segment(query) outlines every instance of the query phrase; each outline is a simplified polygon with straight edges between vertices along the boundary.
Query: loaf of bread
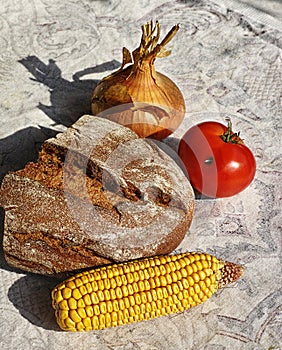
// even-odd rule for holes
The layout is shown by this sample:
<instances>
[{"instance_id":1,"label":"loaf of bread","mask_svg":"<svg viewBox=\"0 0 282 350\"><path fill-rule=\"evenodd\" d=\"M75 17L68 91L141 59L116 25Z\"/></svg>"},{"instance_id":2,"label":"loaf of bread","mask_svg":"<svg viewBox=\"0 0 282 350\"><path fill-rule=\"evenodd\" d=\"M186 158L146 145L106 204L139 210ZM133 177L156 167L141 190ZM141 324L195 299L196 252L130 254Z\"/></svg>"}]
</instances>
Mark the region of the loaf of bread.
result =
<instances>
[{"instance_id":1,"label":"loaf of bread","mask_svg":"<svg viewBox=\"0 0 282 350\"><path fill-rule=\"evenodd\" d=\"M7 174L3 180L0 192L0 204L5 210L3 249L8 265L35 273L56 276L66 275L89 267L156 255L170 253L180 244L188 230L193 216L194 204L194 195L191 185L177 163L155 141L140 138L130 129L113 122L97 117L85 115L64 132L44 142L37 162L27 164L24 169Z\"/></svg>"}]
</instances>

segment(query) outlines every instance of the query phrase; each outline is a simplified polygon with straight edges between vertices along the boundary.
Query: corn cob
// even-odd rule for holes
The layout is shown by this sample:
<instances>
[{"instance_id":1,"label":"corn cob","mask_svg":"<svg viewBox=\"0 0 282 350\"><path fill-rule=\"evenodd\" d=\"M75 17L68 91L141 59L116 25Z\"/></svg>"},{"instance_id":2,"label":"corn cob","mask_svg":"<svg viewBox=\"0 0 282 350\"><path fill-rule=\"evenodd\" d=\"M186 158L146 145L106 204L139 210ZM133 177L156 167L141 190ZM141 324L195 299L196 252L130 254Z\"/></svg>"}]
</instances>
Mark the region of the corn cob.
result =
<instances>
[{"instance_id":1,"label":"corn cob","mask_svg":"<svg viewBox=\"0 0 282 350\"><path fill-rule=\"evenodd\" d=\"M172 255L149 258L97 268L77 274L69 278L55 287L52 293L52 303L58 324L63 330L74 331L82 331L97 330L109 327L127 324L136 321L147 320L155 317L184 311L205 301L220 288L237 280L242 275L243 267L232 263L222 261L211 255L200 253L183 253L185 254Z\"/></svg>"}]
</instances>

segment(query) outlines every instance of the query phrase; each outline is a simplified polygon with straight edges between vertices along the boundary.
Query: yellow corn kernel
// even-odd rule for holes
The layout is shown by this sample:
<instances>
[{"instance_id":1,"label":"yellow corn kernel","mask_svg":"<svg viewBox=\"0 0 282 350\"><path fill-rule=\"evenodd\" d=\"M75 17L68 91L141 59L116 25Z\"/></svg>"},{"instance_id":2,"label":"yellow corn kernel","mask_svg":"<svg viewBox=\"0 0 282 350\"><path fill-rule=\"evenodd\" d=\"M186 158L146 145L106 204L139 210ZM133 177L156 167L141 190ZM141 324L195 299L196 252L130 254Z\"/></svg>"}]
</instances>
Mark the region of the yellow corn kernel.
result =
<instances>
[{"instance_id":1,"label":"yellow corn kernel","mask_svg":"<svg viewBox=\"0 0 282 350\"><path fill-rule=\"evenodd\" d=\"M129 312L129 316L133 316L132 317L136 314L135 313L133 306L130 306L128 310Z\"/></svg>"},{"instance_id":2,"label":"yellow corn kernel","mask_svg":"<svg viewBox=\"0 0 282 350\"><path fill-rule=\"evenodd\" d=\"M106 302L102 302L98 305L100 305L100 311L103 315L104 314L108 311L107 310Z\"/></svg>"},{"instance_id":3,"label":"yellow corn kernel","mask_svg":"<svg viewBox=\"0 0 282 350\"><path fill-rule=\"evenodd\" d=\"M103 280L99 280L98 283L98 289L99 291L103 291L104 289L104 281Z\"/></svg>"},{"instance_id":4,"label":"yellow corn kernel","mask_svg":"<svg viewBox=\"0 0 282 350\"><path fill-rule=\"evenodd\" d=\"M163 298L168 298L168 293L166 288L162 288Z\"/></svg>"},{"instance_id":5,"label":"yellow corn kernel","mask_svg":"<svg viewBox=\"0 0 282 350\"><path fill-rule=\"evenodd\" d=\"M165 287L169 295L173 295L173 293L172 284L169 284Z\"/></svg>"},{"instance_id":6,"label":"yellow corn kernel","mask_svg":"<svg viewBox=\"0 0 282 350\"><path fill-rule=\"evenodd\" d=\"M76 324L69 316L68 318L64 320L64 325L65 323L66 329L67 329L75 331L76 329ZM60 323L59 324L60 326Z\"/></svg>"},{"instance_id":7,"label":"yellow corn kernel","mask_svg":"<svg viewBox=\"0 0 282 350\"><path fill-rule=\"evenodd\" d=\"M189 308L189 304L188 300L183 298L181 302L182 305L184 309L188 309Z\"/></svg>"},{"instance_id":8,"label":"yellow corn kernel","mask_svg":"<svg viewBox=\"0 0 282 350\"><path fill-rule=\"evenodd\" d=\"M149 291L146 292L147 301L150 303L153 301L152 293Z\"/></svg>"},{"instance_id":9,"label":"yellow corn kernel","mask_svg":"<svg viewBox=\"0 0 282 350\"><path fill-rule=\"evenodd\" d=\"M123 310L128 307L125 305L125 301L123 300L129 300L126 298L122 299L119 299L118 302L119 306L119 310Z\"/></svg>"},{"instance_id":10,"label":"yellow corn kernel","mask_svg":"<svg viewBox=\"0 0 282 350\"><path fill-rule=\"evenodd\" d=\"M83 285L83 282L82 281L79 277L74 280L76 287L78 287L78 288Z\"/></svg>"},{"instance_id":11,"label":"yellow corn kernel","mask_svg":"<svg viewBox=\"0 0 282 350\"><path fill-rule=\"evenodd\" d=\"M119 301L122 302L123 300L126 309L128 309L129 308L131 304L129 298L130 297L124 297L126 298L122 298L124 299Z\"/></svg>"},{"instance_id":12,"label":"yellow corn kernel","mask_svg":"<svg viewBox=\"0 0 282 350\"><path fill-rule=\"evenodd\" d=\"M77 310L70 310L69 314L70 318L74 321L73 322L77 323L81 321L81 318L78 313Z\"/></svg>"},{"instance_id":13,"label":"yellow corn kernel","mask_svg":"<svg viewBox=\"0 0 282 350\"><path fill-rule=\"evenodd\" d=\"M149 267L148 270L147 270L150 277L153 278L155 277L155 272L153 268L151 267Z\"/></svg>"},{"instance_id":14,"label":"yellow corn kernel","mask_svg":"<svg viewBox=\"0 0 282 350\"><path fill-rule=\"evenodd\" d=\"M131 273L129 273L125 276L127 276L127 282L129 283L133 283L135 279L134 280L134 275Z\"/></svg>"},{"instance_id":15,"label":"yellow corn kernel","mask_svg":"<svg viewBox=\"0 0 282 350\"><path fill-rule=\"evenodd\" d=\"M115 324L118 320L118 314L115 310L114 312L112 312L111 316L113 324L114 322Z\"/></svg>"},{"instance_id":16,"label":"yellow corn kernel","mask_svg":"<svg viewBox=\"0 0 282 350\"><path fill-rule=\"evenodd\" d=\"M192 298L193 297L195 293L194 288L192 287L190 287L188 288L189 294Z\"/></svg>"},{"instance_id":17,"label":"yellow corn kernel","mask_svg":"<svg viewBox=\"0 0 282 350\"><path fill-rule=\"evenodd\" d=\"M68 301L69 308L75 310L77 307L77 301L73 298L69 298Z\"/></svg>"},{"instance_id":18,"label":"yellow corn kernel","mask_svg":"<svg viewBox=\"0 0 282 350\"><path fill-rule=\"evenodd\" d=\"M176 269L175 263L172 261L168 263L168 266L171 272L174 272Z\"/></svg>"},{"instance_id":19,"label":"yellow corn kernel","mask_svg":"<svg viewBox=\"0 0 282 350\"><path fill-rule=\"evenodd\" d=\"M179 293L179 288L177 284L175 283L172 284L173 293L176 295Z\"/></svg>"},{"instance_id":20,"label":"yellow corn kernel","mask_svg":"<svg viewBox=\"0 0 282 350\"><path fill-rule=\"evenodd\" d=\"M138 293L139 292L139 288L138 283L134 282L133 281L132 285L134 293Z\"/></svg>"},{"instance_id":21,"label":"yellow corn kernel","mask_svg":"<svg viewBox=\"0 0 282 350\"><path fill-rule=\"evenodd\" d=\"M121 325L123 324L124 317L124 313L120 310L117 312L118 320L118 324Z\"/></svg>"},{"instance_id":22,"label":"yellow corn kernel","mask_svg":"<svg viewBox=\"0 0 282 350\"><path fill-rule=\"evenodd\" d=\"M124 320L127 319L125 320L129 320L129 308L127 308L123 310L123 316Z\"/></svg>"},{"instance_id":23,"label":"yellow corn kernel","mask_svg":"<svg viewBox=\"0 0 282 350\"><path fill-rule=\"evenodd\" d=\"M188 274L186 269L182 267L180 271L181 274L183 278L186 278Z\"/></svg>"},{"instance_id":24,"label":"yellow corn kernel","mask_svg":"<svg viewBox=\"0 0 282 350\"><path fill-rule=\"evenodd\" d=\"M198 294L194 294L193 297L194 302L195 300L195 305L200 304L201 303L201 299L200 301Z\"/></svg>"},{"instance_id":25,"label":"yellow corn kernel","mask_svg":"<svg viewBox=\"0 0 282 350\"><path fill-rule=\"evenodd\" d=\"M89 275L87 274L83 275L81 275L81 279L84 285L88 283L89 281Z\"/></svg>"},{"instance_id":26,"label":"yellow corn kernel","mask_svg":"<svg viewBox=\"0 0 282 350\"><path fill-rule=\"evenodd\" d=\"M167 274L167 270L164 265L160 265L159 268L160 273L162 276Z\"/></svg>"},{"instance_id":27,"label":"yellow corn kernel","mask_svg":"<svg viewBox=\"0 0 282 350\"><path fill-rule=\"evenodd\" d=\"M99 317L99 324L101 329L105 328L105 315L104 314L100 314Z\"/></svg>"},{"instance_id":28,"label":"yellow corn kernel","mask_svg":"<svg viewBox=\"0 0 282 350\"><path fill-rule=\"evenodd\" d=\"M161 274L160 270L158 266L155 266L154 268L155 276L159 277Z\"/></svg>"},{"instance_id":29,"label":"yellow corn kernel","mask_svg":"<svg viewBox=\"0 0 282 350\"><path fill-rule=\"evenodd\" d=\"M183 285L182 280L177 280L177 282L176 282L178 286L179 290L183 290L184 289Z\"/></svg>"},{"instance_id":30,"label":"yellow corn kernel","mask_svg":"<svg viewBox=\"0 0 282 350\"><path fill-rule=\"evenodd\" d=\"M183 300L184 296L183 298L183 294L180 290L178 294L177 292L177 297L179 301Z\"/></svg>"},{"instance_id":31,"label":"yellow corn kernel","mask_svg":"<svg viewBox=\"0 0 282 350\"><path fill-rule=\"evenodd\" d=\"M140 315L141 311L141 310L139 305L134 305L133 310L134 308L134 314L137 315L135 314Z\"/></svg>"},{"instance_id":32,"label":"yellow corn kernel","mask_svg":"<svg viewBox=\"0 0 282 350\"><path fill-rule=\"evenodd\" d=\"M107 301L106 304L107 309L107 313L112 313L113 311L113 305L112 301Z\"/></svg>"},{"instance_id":33,"label":"yellow corn kernel","mask_svg":"<svg viewBox=\"0 0 282 350\"><path fill-rule=\"evenodd\" d=\"M235 264L224 262L210 255L201 253L184 253L176 255L155 257L131 262L105 266L80 273L59 284L51 293L53 306L58 324L62 329L72 331L85 331L121 325L135 321L145 320L155 317L185 310L201 303L208 299L219 288L239 278L242 273L242 268Z\"/></svg>"},{"instance_id":34,"label":"yellow corn kernel","mask_svg":"<svg viewBox=\"0 0 282 350\"><path fill-rule=\"evenodd\" d=\"M192 264L195 260L195 258L194 254L191 254L189 257L190 263L188 264Z\"/></svg>"},{"instance_id":35,"label":"yellow corn kernel","mask_svg":"<svg viewBox=\"0 0 282 350\"><path fill-rule=\"evenodd\" d=\"M78 307L77 312L79 316L79 318L80 316L82 320L83 319L87 317L85 308L79 308Z\"/></svg>"},{"instance_id":36,"label":"yellow corn kernel","mask_svg":"<svg viewBox=\"0 0 282 350\"><path fill-rule=\"evenodd\" d=\"M127 297L129 294L127 285L125 285L121 287L117 287L115 290L116 296L119 300L120 299L123 297Z\"/></svg>"},{"instance_id":37,"label":"yellow corn kernel","mask_svg":"<svg viewBox=\"0 0 282 350\"><path fill-rule=\"evenodd\" d=\"M74 289L72 295L76 300L78 300L82 298L82 295L79 289Z\"/></svg>"},{"instance_id":38,"label":"yellow corn kernel","mask_svg":"<svg viewBox=\"0 0 282 350\"><path fill-rule=\"evenodd\" d=\"M206 276L205 272L203 270L199 270L201 271L198 271L198 275L200 280L204 280Z\"/></svg>"},{"instance_id":39,"label":"yellow corn kernel","mask_svg":"<svg viewBox=\"0 0 282 350\"><path fill-rule=\"evenodd\" d=\"M142 301L141 299L141 295L139 294L137 294L134 296L135 302L137 305L141 305Z\"/></svg>"},{"instance_id":40,"label":"yellow corn kernel","mask_svg":"<svg viewBox=\"0 0 282 350\"><path fill-rule=\"evenodd\" d=\"M187 300L189 300L190 294L189 296L189 291L186 289L184 289L183 292L183 298Z\"/></svg>"},{"instance_id":41,"label":"yellow corn kernel","mask_svg":"<svg viewBox=\"0 0 282 350\"><path fill-rule=\"evenodd\" d=\"M57 303L59 303L64 300L65 300L63 296L62 295L61 290L57 290L56 292L52 291L52 298L54 301L55 299Z\"/></svg>"},{"instance_id":42,"label":"yellow corn kernel","mask_svg":"<svg viewBox=\"0 0 282 350\"><path fill-rule=\"evenodd\" d=\"M195 260L196 262L200 260L201 259L201 255L197 253L194 254Z\"/></svg>"},{"instance_id":43,"label":"yellow corn kernel","mask_svg":"<svg viewBox=\"0 0 282 350\"><path fill-rule=\"evenodd\" d=\"M116 279L112 277L112 278L109 279L110 283L110 287L109 288L110 290L114 290L117 286Z\"/></svg>"},{"instance_id":44,"label":"yellow corn kernel","mask_svg":"<svg viewBox=\"0 0 282 350\"><path fill-rule=\"evenodd\" d=\"M68 288L64 288L62 291L62 297L65 299L69 299L72 295L72 289Z\"/></svg>"},{"instance_id":45,"label":"yellow corn kernel","mask_svg":"<svg viewBox=\"0 0 282 350\"><path fill-rule=\"evenodd\" d=\"M91 297L90 294L87 294L82 297L84 298L82 298L86 306L87 305L92 305Z\"/></svg>"},{"instance_id":46,"label":"yellow corn kernel","mask_svg":"<svg viewBox=\"0 0 282 350\"><path fill-rule=\"evenodd\" d=\"M201 289L198 283L196 283L196 285L195 283L193 287L196 294L200 293Z\"/></svg>"},{"instance_id":47,"label":"yellow corn kernel","mask_svg":"<svg viewBox=\"0 0 282 350\"><path fill-rule=\"evenodd\" d=\"M124 283L121 276L116 276L115 279L117 286L120 287L126 284ZM127 285L127 280L126 283Z\"/></svg>"},{"instance_id":48,"label":"yellow corn kernel","mask_svg":"<svg viewBox=\"0 0 282 350\"><path fill-rule=\"evenodd\" d=\"M106 279L108 277L107 274L107 269L104 267L103 266L100 270L101 277L102 279Z\"/></svg>"},{"instance_id":49,"label":"yellow corn kernel","mask_svg":"<svg viewBox=\"0 0 282 350\"><path fill-rule=\"evenodd\" d=\"M205 297L206 299L206 295L205 294L201 289L198 293L199 298L202 302Z\"/></svg>"},{"instance_id":50,"label":"yellow corn kernel","mask_svg":"<svg viewBox=\"0 0 282 350\"><path fill-rule=\"evenodd\" d=\"M113 303L113 308L114 312L120 311L119 310L119 304L117 300L115 298L112 303Z\"/></svg>"},{"instance_id":51,"label":"yellow corn kernel","mask_svg":"<svg viewBox=\"0 0 282 350\"><path fill-rule=\"evenodd\" d=\"M158 298L157 292L156 289L153 289L151 292L152 298L155 302Z\"/></svg>"},{"instance_id":52,"label":"yellow corn kernel","mask_svg":"<svg viewBox=\"0 0 282 350\"><path fill-rule=\"evenodd\" d=\"M111 299L111 295L109 290L104 290L104 296L106 301L112 300Z\"/></svg>"},{"instance_id":53,"label":"yellow corn kernel","mask_svg":"<svg viewBox=\"0 0 282 350\"><path fill-rule=\"evenodd\" d=\"M59 314L59 318L62 320L64 320L68 318L69 316L69 314L67 310L61 310L57 313Z\"/></svg>"},{"instance_id":54,"label":"yellow corn kernel","mask_svg":"<svg viewBox=\"0 0 282 350\"><path fill-rule=\"evenodd\" d=\"M93 281L91 282L92 290L93 291L95 292L99 290L98 283L97 281Z\"/></svg>"},{"instance_id":55,"label":"yellow corn kernel","mask_svg":"<svg viewBox=\"0 0 282 350\"><path fill-rule=\"evenodd\" d=\"M128 284L126 287L127 291L128 291L128 295L133 295L134 293L133 285L132 284Z\"/></svg>"},{"instance_id":56,"label":"yellow corn kernel","mask_svg":"<svg viewBox=\"0 0 282 350\"><path fill-rule=\"evenodd\" d=\"M156 312L161 310L162 308L162 301L160 300L156 300Z\"/></svg>"},{"instance_id":57,"label":"yellow corn kernel","mask_svg":"<svg viewBox=\"0 0 282 350\"><path fill-rule=\"evenodd\" d=\"M210 276L211 282L211 284L215 284L217 279L216 275L214 274Z\"/></svg>"},{"instance_id":58,"label":"yellow corn kernel","mask_svg":"<svg viewBox=\"0 0 282 350\"><path fill-rule=\"evenodd\" d=\"M94 305L93 310L94 308L94 314L98 316L100 313L100 309L99 305Z\"/></svg>"},{"instance_id":59,"label":"yellow corn kernel","mask_svg":"<svg viewBox=\"0 0 282 350\"><path fill-rule=\"evenodd\" d=\"M133 306L135 305L135 297L132 295L131 294L128 298L130 305Z\"/></svg>"},{"instance_id":60,"label":"yellow corn kernel","mask_svg":"<svg viewBox=\"0 0 282 350\"><path fill-rule=\"evenodd\" d=\"M93 305L96 304L100 303L99 302L99 299L97 294L96 292L92 292L90 295L91 300Z\"/></svg>"},{"instance_id":61,"label":"yellow corn kernel","mask_svg":"<svg viewBox=\"0 0 282 350\"><path fill-rule=\"evenodd\" d=\"M178 280L180 280L184 277L181 272L181 267L180 269L176 271L177 279Z\"/></svg>"},{"instance_id":62,"label":"yellow corn kernel","mask_svg":"<svg viewBox=\"0 0 282 350\"><path fill-rule=\"evenodd\" d=\"M152 310L152 306L150 302L144 304L145 306L145 311L146 313L150 313Z\"/></svg>"},{"instance_id":63,"label":"yellow corn kernel","mask_svg":"<svg viewBox=\"0 0 282 350\"><path fill-rule=\"evenodd\" d=\"M87 316L91 318L92 316L93 318L94 312L93 307L91 306L86 306L85 309Z\"/></svg>"},{"instance_id":64,"label":"yellow corn kernel","mask_svg":"<svg viewBox=\"0 0 282 350\"><path fill-rule=\"evenodd\" d=\"M211 277L206 277L205 280L206 287L209 288L211 286L212 282L210 278Z\"/></svg>"},{"instance_id":65,"label":"yellow corn kernel","mask_svg":"<svg viewBox=\"0 0 282 350\"><path fill-rule=\"evenodd\" d=\"M143 281L141 279L138 283L138 289L141 293L142 292L145 290L145 285Z\"/></svg>"},{"instance_id":66,"label":"yellow corn kernel","mask_svg":"<svg viewBox=\"0 0 282 350\"><path fill-rule=\"evenodd\" d=\"M115 289L113 288L111 288L110 291L110 296L111 300L115 300L117 298Z\"/></svg>"},{"instance_id":67,"label":"yellow corn kernel","mask_svg":"<svg viewBox=\"0 0 282 350\"><path fill-rule=\"evenodd\" d=\"M187 265L186 267L188 275L192 275L192 274L194 271L192 266L191 265Z\"/></svg>"},{"instance_id":68,"label":"yellow corn kernel","mask_svg":"<svg viewBox=\"0 0 282 350\"><path fill-rule=\"evenodd\" d=\"M104 288L106 289L110 289L111 287L111 283L109 279L107 278L105 278L104 281Z\"/></svg>"},{"instance_id":69,"label":"yellow corn kernel","mask_svg":"<svg viewBox=\"0 0 282 350\"><path fill-rule=\"evenodd\" d=\"M114 276L119 276L120 274L119 270L117 266L118 265L114 265L111 270L111 272L113 275Z\"/></svg>"},{"instance_id":70,"label":"yellow corn kernel","mask_svg":"<svg viewBox=\"0 0 282 350\"><path fill-rule=\"evenodd\" d=\"M198 267L197 267L196 263L192 263L190 266L192 267L193 271L193 272L197 272L198 271Z\"/></svg>"},{"instance_id":71,"label":"yellow corn kernel","mask_svg":"<svg viewBox=\"0 0 282 350\"><path fill-rule=\"evenodd\" d=\"M91 328L92 321L91 323L91 318L89 317L87 317L82 320L82 321L85 329L90 330L91 330L92 326Z\"/></svg>"},{"instance_id":72,"label":"yellow corn kernel","mask_svg":"<svg viewBox=\"0 0 282 350\"><path fill-rule=\"evenodd\" d=\"M206 268L208 269L203 269L203 270L207 277L208 276L209 276L213 274L214 273L212 269L210 268Z\"/></svg>"},{"instance_id":73,"label":"yellow corn kernel","mask_svg":"<svg viewBox=\"0 0 282 350\"><path fill-rule=\"evenodd\" d=\"M166 277L166 284L169 285L173 282L172 278L170 274L168 274L164 277Z\"/></svg>"},{"instance_id":74,"label":"yellow corn kernel","mask_svg":"<svg viewBox=\"0 0 282 350\"><path fill-rule=\"evenodd\" d=\"M192 275L192 277L195 283L198 283L200 279L199 274L194 272Z\"/></svg>"},{"instance_id":75,"label":"yellow corn kernel","mask_svg":"<svg viewBox=\"0 0 282 350\"><path fill-rule=\"evenodd\" d=\"M105 321L106 327L110 327L111 325L111 320L112 322L111 318L111 314L110 313L106 313L105 316Z\"/></svg>"},{"instance_id":76,"label":"yellow corn kernel","mask_svg":"<svg viewBox=\"0 0 282 350\"><path fill-rule=\"evenodd\" d=\"M65 300L67 299L63 300L56 304L60 305L59 306L59 309L62 310L69 310L70 308L67 300Z\"/></svg>"},{"instance_id":77,"label":"yellow corn kernel","mask_svg":"<svg viewBox=\"0 0 282 350\"><path fill-rule=\"evenodd\" d=\"M173 272L169 275L171 275L172 281L173 282L177 282L178 280L178 278L177 273Z\"/></svg>"},{"instance_id":78,"label":"yellow corn kernel","mask_svg":"<svg viewBox=\"0 0 282 350\"><path fill-rule=\"evenodd\" d=\"M185 278L183 279L182 280L183 289L187 289L189 286L189 284L188 279Z\"/></svg>"},{"instance_id":79,"label":"yellow corn kernel","mask_svg":"<svg viewBox=\"0 0 282 350\"><path fill-rule=\"evenodd\" d=\"M202 291L205 291L207 289L206 286L205 282L206 281L202 280L200 282L199 280L199 285Z\"/></svg>"},{"instance_id":80,"label":"yellow corn kernel","mask_svg":"<svg viewBox=\"0 0 282 350\"><path fill-rule=\"evenodd\" d=\"M151 278L149 279L150 289L152 289L156 288L156 284L154 278Z\"/></svg>"},{"instance_id":81,"label":"yellow corn kernel","mask_svg":"<svg viewBox=\"0 0 282 350\"><path fill-rule=\"evenodd\" d=\"M71 279L65 283L65 285L66 287L71 289L72 290L76 288L76 286L75 282Z\"/></svg>"},{"instance_id":82,"label":"yellow corn kernel","mask_svg":"<svg viewBox=\"0 0 282 350\"><path fill-rule=\"evenodd\" d=\"M99 329L99 320L98 316L93 316L92 319L92 329Z\"/></svg>"},{"instance_id":83,"label":"yellow corn kernel","mask_svg":"<svg viewBox=\"0 0 282 350\"><path fill-rule=\"evenodd\" d=\"M98 290L97 293L97 294L99 301L104 301L105 299L105 298L104 294L102 290Z\"/></svg>"}]
</instances>

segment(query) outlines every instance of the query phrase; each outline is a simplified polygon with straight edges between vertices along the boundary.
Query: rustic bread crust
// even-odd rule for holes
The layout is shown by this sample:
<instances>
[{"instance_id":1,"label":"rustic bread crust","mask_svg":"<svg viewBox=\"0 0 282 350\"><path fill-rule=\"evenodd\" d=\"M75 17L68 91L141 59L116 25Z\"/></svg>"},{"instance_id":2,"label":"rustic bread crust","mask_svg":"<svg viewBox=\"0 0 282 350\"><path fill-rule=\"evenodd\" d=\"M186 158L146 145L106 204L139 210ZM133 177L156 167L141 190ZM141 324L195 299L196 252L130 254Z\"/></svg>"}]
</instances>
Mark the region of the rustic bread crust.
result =
<instances>
[{"instance_id":1,"label":"rustic bread crust","mask_svg":"<svg viewBox=\"0 0 282 350\"><path fill-rule=\"evenodd\" d=\"M176 248L183 239L189 228L193 217L194 205L194 194L189 182L174 160L163 151L154 141L141 139L128 128L101 118L86 115L64 132L44 143L37 163L28 163L24 169L5 176L1 189L1 204L5 210L5 217L3 247L7 262L12 266L36 273L58 276L93 266L101 265L116 261L122 261L160 254L167 254Z\"/></svg>"}]
</instances>

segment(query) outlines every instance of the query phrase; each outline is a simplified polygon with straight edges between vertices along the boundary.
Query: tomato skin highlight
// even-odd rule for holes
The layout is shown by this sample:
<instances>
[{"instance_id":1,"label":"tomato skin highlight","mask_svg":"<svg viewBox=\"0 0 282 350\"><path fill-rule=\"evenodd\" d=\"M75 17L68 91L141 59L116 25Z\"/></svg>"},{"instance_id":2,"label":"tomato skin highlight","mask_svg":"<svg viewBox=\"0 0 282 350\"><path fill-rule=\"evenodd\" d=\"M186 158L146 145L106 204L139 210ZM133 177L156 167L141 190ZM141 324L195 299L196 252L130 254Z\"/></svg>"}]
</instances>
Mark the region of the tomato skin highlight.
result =
<instances>
[{"instance_id":1,"label":"tomato skin highlight","mask_svg":"<svg viewBox=\"0 0 282 350\"><path fill-rule=\"evenodd\" d=\"M256 170L256 162L252 152L247 146L242 143L237 143L225 142L221 137L228 129L225 125L212 121L207 121L194 126L185 133L179 143L178 154L182 161L186 169L190 181L195 190L208 197L215 198L230 197L242 191L249 186L254 178Z\"/></svg>"}]
</instances>

